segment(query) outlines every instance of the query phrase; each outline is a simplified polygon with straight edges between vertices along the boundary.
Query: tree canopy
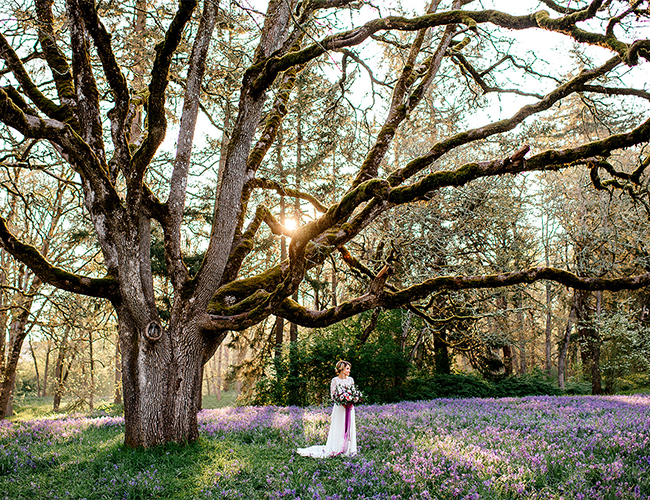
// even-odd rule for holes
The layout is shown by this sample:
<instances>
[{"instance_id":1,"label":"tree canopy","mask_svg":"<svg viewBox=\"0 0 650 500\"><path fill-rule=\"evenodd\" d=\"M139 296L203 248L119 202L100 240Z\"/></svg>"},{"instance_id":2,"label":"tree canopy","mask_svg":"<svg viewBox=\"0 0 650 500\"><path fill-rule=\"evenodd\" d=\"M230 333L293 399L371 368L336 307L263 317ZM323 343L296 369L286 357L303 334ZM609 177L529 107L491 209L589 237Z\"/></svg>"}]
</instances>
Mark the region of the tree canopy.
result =
<instances>
[{"instance_id":1,"label":"tree canopy","mask_svg":"<svg viewBox=\"0 0 650 500\"><path fill-rule=\"evenodd\" d=\"M7 206L0 210L0 246L50 287L111 301L118 318L123 366L127 444L143 445L196 439L202 367L230 331L247 329L274 315L306 327L324 327L373 308L415 307L435 291L498 288L548 279L581 290L634 290L650 285L649 271L632 265L600 276L574 272L520 258L507 260L497 273L451 271L444 244L419 254L420 272L392 279L400 249L418 246L418 239L385 241L355 253L397 214L425 207L447 208L446 220L438 219L440 232L472 213L471 200L454 198L460 188L507 175L586 168L595 187L614 196L623 194L647 210L647 143L650 136L647 69L650 54L648 1L597 0L589 1L495 2L494 9L476 0L433 1L403 9L356 0L275 0L253 7L228 2L183 0L177 3L34 0L31 5L12 2L0 36L0 56L4 61L0 99L3 145L2 167L9 178L28 168L65 183L57 173L61 161L69 164L84 201L75 214L88 238L70 238L84 255L89 245L99 248L93 266L50 260L11 222ZM360 277L360 286L342 300L310 307L295 298L302 282L319 282L319 273L337 253ZM580 100L602 125L589 133L574 134L561 111ZM286 259L270 243L274 235L290 238ZM294 230L283 220L286 208L299 224ZM22 203L29 203L27 186L21 188ZM163 291L168 305L163 316L160 302ZM496 243L484 241L497 256Z\"/></svg>"}]
</instances>

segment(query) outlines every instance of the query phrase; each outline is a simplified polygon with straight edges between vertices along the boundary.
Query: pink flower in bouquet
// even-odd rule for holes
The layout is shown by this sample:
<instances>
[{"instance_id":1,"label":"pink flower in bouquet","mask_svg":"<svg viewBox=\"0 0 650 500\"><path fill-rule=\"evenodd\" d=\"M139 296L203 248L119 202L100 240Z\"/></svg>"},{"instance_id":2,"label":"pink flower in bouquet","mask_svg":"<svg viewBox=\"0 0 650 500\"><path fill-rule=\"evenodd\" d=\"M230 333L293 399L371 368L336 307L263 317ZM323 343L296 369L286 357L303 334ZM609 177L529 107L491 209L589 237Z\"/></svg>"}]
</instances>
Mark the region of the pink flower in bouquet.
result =
<instances>
[{"instance_id":1,"label":"pink flower in bouquet","mask_svg":"<svg viewBox=\"0 0 650 500\"><path fill-rule=\"evenodd\" d=\"M335 390L332 399L333 403L345 406L349 406L363 401L363 396L362 394L355 385L347 386L342 385L338 385Z\"/></svg>"}]
</instances>

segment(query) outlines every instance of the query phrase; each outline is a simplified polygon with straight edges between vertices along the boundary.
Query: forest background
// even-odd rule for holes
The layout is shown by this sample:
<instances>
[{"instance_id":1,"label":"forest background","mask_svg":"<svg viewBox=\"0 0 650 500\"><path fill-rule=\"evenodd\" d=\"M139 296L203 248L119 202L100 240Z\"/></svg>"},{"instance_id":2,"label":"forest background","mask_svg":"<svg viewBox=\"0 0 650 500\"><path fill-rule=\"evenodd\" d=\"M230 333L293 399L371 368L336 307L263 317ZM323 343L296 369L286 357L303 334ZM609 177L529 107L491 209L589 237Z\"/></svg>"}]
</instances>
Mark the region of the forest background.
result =
<instances>
[{"instance_id":1,"label":"forest background","mask_svg":"<svg viewBox=\"0 0 650 500\"><path fill-rule=\"evenodd\" d=\"M224 391L238 394L240 403L322 404L334 362L342 357L353 362L353 375L372 403L447 396L501 396L567 392L599 394L650 389L650 298L646 289L616 292L579 290L548 281L508 287L437 291L425 300L396 309L376 308L327 328L312 329L272 316L240 332L231 332L203 369L203 396L219 399ZM423 199L385 214L308 274L291 298L317 311L364 293L372 276L389 266L392 286L400 289L433 276L494 274L541 265L565 270L582 277L608 278L649 272L647 180L639 194L611 182L606 190L586 164L569 169L487 177L459 187L436 191ZM256 201L273 207L276 220L287 229L314 220L322 209L342 197L353 173L347 167L363 162L382 123L374 107L387 108L394 85L389 70L402 65L408 33L392 33L373 56L374 71L351 50L309 63L297 76L278 135L258 173L261 180L284 188L255 192ZM25 396L51 397L54 411L94 408L99 397L121 404L121 365L115 313L105 300L71 295L51 287L0 246L0 362L5 383L11 376L12 359L19 357L3 415L9 415ZM570 69L594 67L600 48L553 44L547 53L492 37L492 48L471 42L450 53L419 107L413 109L397 132L381 167L389 173L422 154L438 139L541 98L544 88L566 77L553 59L560 53ZM74 171L60 158L2 127L1 212L14 232L57 265L93 273L101 266L100 249L83 208L83 195ZM197 271L205 254L215 192L216 176L233 122L238 88L260 18L254 9L231 2L217 27L219 56L209 60L185 212L184 238L185 262L191 274ZM562 149L609 136L642 122L648 111L648 79L614 107L615 94L576 93L508 133L486 138L468 149L452 151L435 168L487 157L505 157L532 135L539 149ZM142 2L125 7L112 3L104 8L125 23L121 57L140 62L138 40L158 40L163 26L156 19L172 15L167 5ZM290 237L268 231L257 242L241 273L250 277L286 259ZM153 226L150 252L158 312L163 321L170 318L172 300L161 232ZM167 99L169 123L178 128L186 82L171 73ZM151 185L170 176L176 143L167 140L152 165ZM649 164L646 146L620 152L612 161L622 171ZM639 80L634 67L609 78L627 88ZM21 22L29 22L29 12L16 3L13 14ZM483 59L495 62L480 75L472 66ZM19 39L19 29L5 20L3 29ZM382 12L413 13L398 4ZM135 77L148 69L133 64ZM49 165L48 172L32 166L38 162ZM5 68L1 78L11 79Z\"/></svg>"}]
</instances>

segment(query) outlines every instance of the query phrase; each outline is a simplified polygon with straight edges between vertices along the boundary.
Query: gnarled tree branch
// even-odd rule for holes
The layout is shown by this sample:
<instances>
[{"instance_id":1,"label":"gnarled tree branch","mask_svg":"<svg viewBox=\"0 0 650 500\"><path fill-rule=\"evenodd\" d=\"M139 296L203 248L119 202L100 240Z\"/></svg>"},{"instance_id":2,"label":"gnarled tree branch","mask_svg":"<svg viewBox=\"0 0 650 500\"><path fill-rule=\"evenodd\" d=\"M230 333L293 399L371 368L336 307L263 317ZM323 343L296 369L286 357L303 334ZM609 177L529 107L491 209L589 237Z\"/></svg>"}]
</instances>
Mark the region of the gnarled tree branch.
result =
<instances>
[{"instance_id":1,"label":"gnarled tree branch","mask_svg":"<svg viewBox=\"0 0 650 500\"><path fill-rule=\"evenodd\" d=\"M54 266L47 261L35 247L21 242L9 231L4 218L0 216L0 242L3 248L8 252L18 261L29 267L41 281L66 291L94 297L104 298L114 301L119 300L118 287L117 281L112 278L91 278L75 274Z\"/></svg>"}]
</instances>

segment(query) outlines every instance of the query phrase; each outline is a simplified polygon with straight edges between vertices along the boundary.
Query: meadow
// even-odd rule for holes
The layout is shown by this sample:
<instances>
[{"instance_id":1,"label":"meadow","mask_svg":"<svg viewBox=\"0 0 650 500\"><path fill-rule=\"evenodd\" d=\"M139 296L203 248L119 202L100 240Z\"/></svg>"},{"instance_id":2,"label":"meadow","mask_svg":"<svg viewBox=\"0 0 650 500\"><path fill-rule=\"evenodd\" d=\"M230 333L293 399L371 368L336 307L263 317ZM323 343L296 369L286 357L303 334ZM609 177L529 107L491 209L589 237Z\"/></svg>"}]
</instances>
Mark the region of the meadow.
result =
<instances>
[{"instance_id":1,"label":"meadow","mask_svg":"<svg viewBox=\"0 0 650 500\"><path fill-rule=\"evenodd\" d=\"M11 499L163 499L410 499L650 499L650 395L600 397L582 396L439 400L356 407L360 454L355 457L318 460L297 456L294 448L325 442L330 414L328 407L229 407L204 410L199 414L200 440L188 446L170 445L147 451L124 448L122 417L73 415L0 422L0 498Z\"/></svg>"}]
</instances>

